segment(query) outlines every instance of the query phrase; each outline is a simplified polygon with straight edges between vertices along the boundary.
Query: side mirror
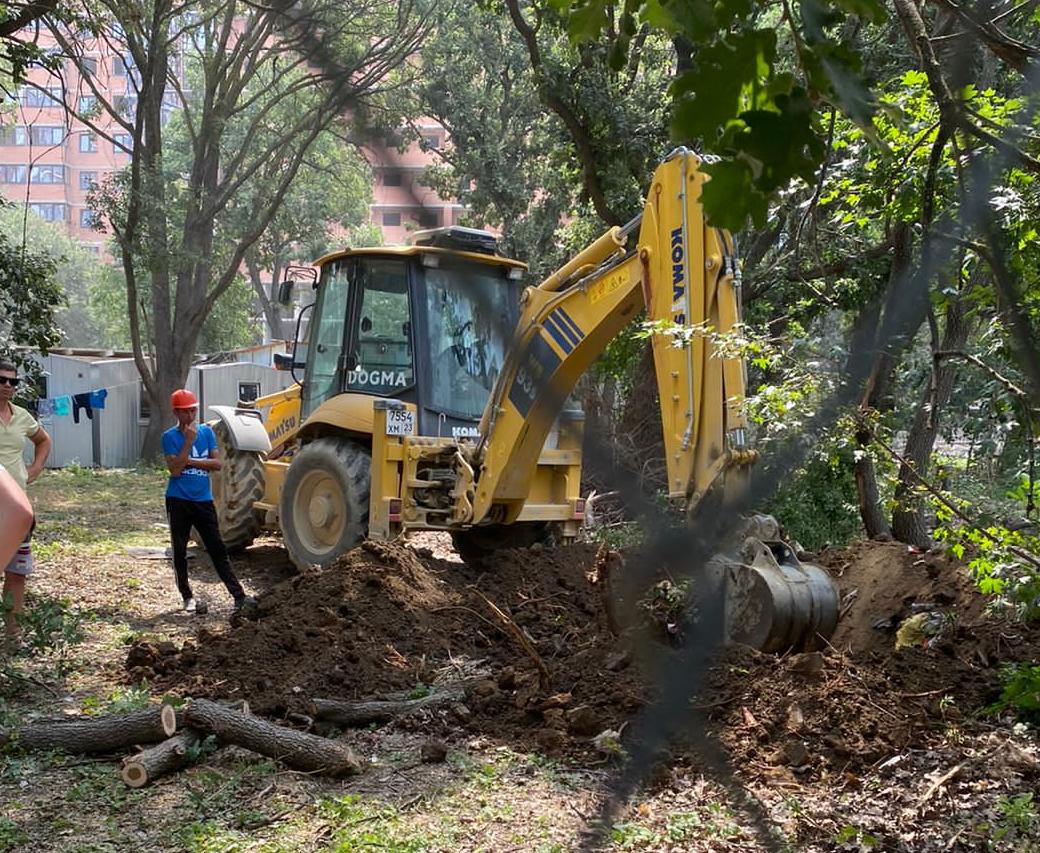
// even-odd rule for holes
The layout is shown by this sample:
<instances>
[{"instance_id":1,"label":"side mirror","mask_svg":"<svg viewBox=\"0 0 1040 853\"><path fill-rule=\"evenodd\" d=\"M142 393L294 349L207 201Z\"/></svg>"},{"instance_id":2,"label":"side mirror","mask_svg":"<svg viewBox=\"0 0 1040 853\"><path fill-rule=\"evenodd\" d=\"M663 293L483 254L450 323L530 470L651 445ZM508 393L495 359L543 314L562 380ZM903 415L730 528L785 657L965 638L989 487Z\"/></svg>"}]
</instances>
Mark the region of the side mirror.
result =
<instances>
[{"instance_id":1,"label":"side mirror","mask_svg":"<svg viewBox=\"0 0 1040 853\"><path fill-rule=\"evenodd\" d=\"M292 354L275 353L273 357L275 369L279 371L292 371L296 369L304 369L306 365L305 362L296 360Z\"/></svg>"},{"instance_id":2,"label":"side mirror","mask_svg":"<svg viewBox=\"0 0 1040 853\"><path fill-rule=\"evenodd\" d=\"M290 306L292 302L293 288L296 281L287 278L279 284L277 299L278 303L284 307Z\"/></svg>"}]
</instances>

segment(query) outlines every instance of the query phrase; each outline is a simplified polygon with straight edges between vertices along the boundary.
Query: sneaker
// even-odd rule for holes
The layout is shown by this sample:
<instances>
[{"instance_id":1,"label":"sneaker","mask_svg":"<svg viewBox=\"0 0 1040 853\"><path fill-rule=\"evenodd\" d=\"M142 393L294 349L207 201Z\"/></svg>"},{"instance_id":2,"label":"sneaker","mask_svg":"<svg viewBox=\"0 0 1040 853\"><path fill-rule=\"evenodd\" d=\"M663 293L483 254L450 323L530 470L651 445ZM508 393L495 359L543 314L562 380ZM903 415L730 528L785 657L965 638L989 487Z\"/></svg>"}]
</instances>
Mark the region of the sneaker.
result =
<instances>
[{"instance_id":1,"label":"sneaker","mask_svg":"<svg viewBox=\"0 0 1040 853\"><path fill-rule=\"evenodd\" d=\"M190 613L195 613L197 609L197 604L196 599L192 597L184 599L183 608L185 612Z\"/></svg>"}]
</instances>

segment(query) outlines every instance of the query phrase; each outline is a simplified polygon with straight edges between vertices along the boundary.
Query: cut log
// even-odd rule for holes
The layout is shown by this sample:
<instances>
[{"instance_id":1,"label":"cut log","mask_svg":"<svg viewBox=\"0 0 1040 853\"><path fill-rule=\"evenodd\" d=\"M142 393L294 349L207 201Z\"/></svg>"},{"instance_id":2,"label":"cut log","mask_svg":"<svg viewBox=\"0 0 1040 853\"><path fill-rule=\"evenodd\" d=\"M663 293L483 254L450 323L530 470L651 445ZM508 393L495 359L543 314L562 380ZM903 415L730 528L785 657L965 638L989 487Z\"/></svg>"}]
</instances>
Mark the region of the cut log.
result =
<instances>
[{"instance_id":1,"label":"cut log","mask_svg":"<svg viewBox=\"0 0 1040 853\"><path fill-rule=\"evenodd\" d=\"M177 729L177 718L174 709L168 705L161 705L123 714L113 714L90 717L64 717L30 722L14 732L0 734L0 745L12 741L26 751L42 750L59 748L69 753L104 753L127 749L133 745L159 742L173 735Z\"/></svg>"},{"instance_id":2,"label":"cut log","mask_svg":"<svg viewBox=\"0 0 1040 853\"><path fill-rule=\"evenodd\" d=\"M163 775L181 768L191 761L192 755L190 750L202 740L202 735L196 730L188 728L157 745L132 756L125 758L121 772L122 779L129 787L136 788L144 787Z\"/></svg>"},{"instance_id":3,"label":"cut log","mask_svg":"<svg viewBox=\"0 0 1040 853\"><path fill-rule=\"evenodd\" d=\"M185 708L184 715L189 725L215 735L219 740L246 748L278 760L295 769L335 776L358 774L362 764L348 746L322 737L292 730L228 708L210 700L196 699Z\"/></svg>"},{"instance_id":4,"label":"cut log","mask_svg":"<svg viewBox=\"0 0 1040 853\"><path fill-rule=\"evenodd\" d=\"M407 700L375 700L352 702L342 700L318 698L311 701L311 715L318 719L349 727L359 727L374 723L382 723L423 710L432 710L449 707L465 699L465 692L461 687L438 690L422 698Z\"/></svg>"}]
</instances>

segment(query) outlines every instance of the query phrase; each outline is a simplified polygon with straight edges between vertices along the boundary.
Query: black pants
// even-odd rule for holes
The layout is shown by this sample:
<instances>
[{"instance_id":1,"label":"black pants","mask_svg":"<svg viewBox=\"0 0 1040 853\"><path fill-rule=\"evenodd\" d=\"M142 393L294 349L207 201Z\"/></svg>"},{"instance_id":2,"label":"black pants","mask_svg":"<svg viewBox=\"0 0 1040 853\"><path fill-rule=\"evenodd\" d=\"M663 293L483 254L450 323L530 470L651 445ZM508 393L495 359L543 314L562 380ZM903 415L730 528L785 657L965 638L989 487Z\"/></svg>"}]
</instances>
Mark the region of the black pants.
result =
<instances>
[{"instance_id":1,"label":"black pants","mask_svg":"<svg viewBox=\"0 0 1040 853\"><path fill-rule=\"evenodd\" d=\"M202 502L169 497L165 500L170 529L174 567L178 589L185 600L194 596L188 580L186 550L192 526L198 532L220 578L236 601L244 597L245 593L232 569L227 550L221 538L214 503L210 501Z\"/></svg>"}]
</instances>

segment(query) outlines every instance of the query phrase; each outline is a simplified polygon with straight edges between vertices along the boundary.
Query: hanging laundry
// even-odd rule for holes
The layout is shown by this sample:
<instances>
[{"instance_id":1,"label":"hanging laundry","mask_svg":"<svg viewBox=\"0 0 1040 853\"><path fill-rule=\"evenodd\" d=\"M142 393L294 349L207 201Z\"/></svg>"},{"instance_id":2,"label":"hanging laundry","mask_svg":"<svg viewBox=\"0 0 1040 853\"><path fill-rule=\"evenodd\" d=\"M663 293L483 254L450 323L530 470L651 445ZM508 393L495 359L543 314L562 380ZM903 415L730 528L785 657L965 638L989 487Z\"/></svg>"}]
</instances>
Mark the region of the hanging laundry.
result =
<instances>
[{"instance_id":1,"label":"hanging laundry","mask_svg":"<svg viewBox=\"0 0 1040 853\"><path fill-rule=\"evenodd\" d=\"M94 409L105 409L105 399L108 393L107 389L100 389L89 392L89 404Z\"/></svg>"},{"instance_id":2,"label":"hanging laundry","mask_svg":"<svg viewBox=\"0 0 1040 853\"><path fill-rule=\"evenodd\" d=\"M54 414L58 416L69 416L71 412L71 398L68 396L61 396L53 399L54 407Z\"/></svg>"},{"instance_id":3,"label":"hanging laundry","mask_svg":"<svg viewBox=\"0 0 1040 853\"><path fill-rule=\"evenodd\" d=\"M40 418L49 417L54 414L54 399L42 398L37 401L37 413Z\"/></svg>"},{"instance_id":4,"label":"hanging laundry","mask_svg":"<svg viewBox=\"0 0 1040 853\"><path fill-rule=\"evenodd\" d=\"M79 425L80 419L80 410L83 410L89 419L93 421L93 410L90 402L91 392L83 393L72 395L72 411L74 422Z\"/></svg>"}]
</instances>

